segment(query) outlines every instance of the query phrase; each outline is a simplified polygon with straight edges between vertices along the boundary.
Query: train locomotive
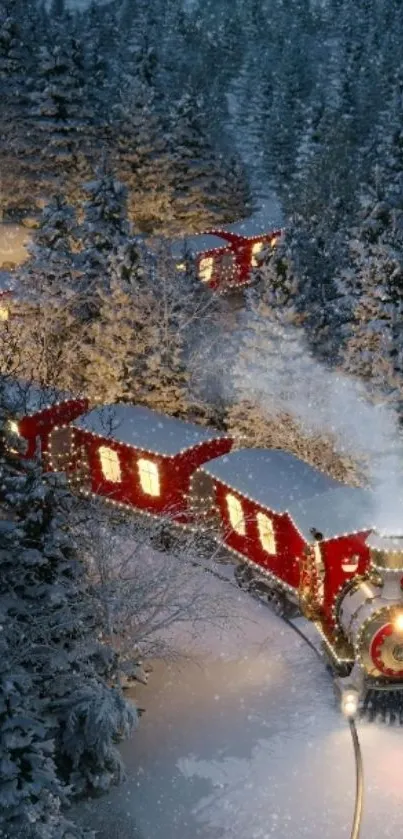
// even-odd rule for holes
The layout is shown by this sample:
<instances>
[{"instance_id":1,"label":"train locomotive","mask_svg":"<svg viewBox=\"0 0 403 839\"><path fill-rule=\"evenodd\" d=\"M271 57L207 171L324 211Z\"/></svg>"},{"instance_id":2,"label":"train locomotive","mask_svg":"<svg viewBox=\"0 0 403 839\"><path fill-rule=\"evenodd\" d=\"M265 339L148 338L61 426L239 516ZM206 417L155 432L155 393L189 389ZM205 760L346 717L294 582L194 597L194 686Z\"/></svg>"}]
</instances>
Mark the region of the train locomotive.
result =
<instances>
[{"instance_id":1,"label":"train locomotive","mask_svg":"<svg viewBox=\"0 0 403 839\"><path fill-rule=\"evenodd\" d=\"M285 451L239 447L239 441L224 433L160 414L144 407L127 404L89 406L88 400L65 399L38 409L38 405L10 423L11 436L16 433L25 443L25 455L31 457L40 450L44 469L65 472L72 487L84 495L102 497L106 502L166 519L180 527L203 528L234 556L236 581L269 602L282 615L301 613L316 626L339 694L342 711L351 718L372 697L392 696L398 708L403 697L403 534L387 535L376 532L376 496L371 490L345 486Z\"/></svg>"}]
</instances>

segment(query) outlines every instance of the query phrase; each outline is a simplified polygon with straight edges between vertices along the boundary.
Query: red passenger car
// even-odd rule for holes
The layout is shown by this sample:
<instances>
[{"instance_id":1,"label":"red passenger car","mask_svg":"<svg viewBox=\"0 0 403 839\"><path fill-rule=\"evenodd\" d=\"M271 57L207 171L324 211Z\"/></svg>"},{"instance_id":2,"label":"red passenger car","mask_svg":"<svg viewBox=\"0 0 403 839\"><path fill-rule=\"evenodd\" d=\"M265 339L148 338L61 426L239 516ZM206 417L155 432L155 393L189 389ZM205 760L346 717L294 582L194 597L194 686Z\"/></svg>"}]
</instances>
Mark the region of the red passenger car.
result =
<instances>
[{"instance_id":1,"label":"red passenger car","mask_svg":"<svg viewBox=\"0 0 403 839\"><path fill-rule=\"evenodd\" d=\"M55 429L49 440L49 459L54 469L67 471L71 479L77 481L83 490L155 515L168 515L178 522L188 522L187 498L191 474L205 461L228 452L233 444L233 439L216 431L160 414L150 409L129 404L117 404L96 407L73 421L68 427Z\"/></svg>"},{"instance_id":2,"label":"red passenger car","mask_svg":"<svg viewBox=\"0 0 403 839\"><path fill-rule=\"evenodd\" d=\"M334 641L335 629L335 604L339 593L350 580L368 572L370 552L365 540L373 528L375 502L371 492L341 484L290 454L282 451L250 448L238 450L205 464L197 470L190 485L193 508L210 516L218 527L220 540L262 578L284 592L316 619L325 637Z\"/></svg>"}]
</instances>

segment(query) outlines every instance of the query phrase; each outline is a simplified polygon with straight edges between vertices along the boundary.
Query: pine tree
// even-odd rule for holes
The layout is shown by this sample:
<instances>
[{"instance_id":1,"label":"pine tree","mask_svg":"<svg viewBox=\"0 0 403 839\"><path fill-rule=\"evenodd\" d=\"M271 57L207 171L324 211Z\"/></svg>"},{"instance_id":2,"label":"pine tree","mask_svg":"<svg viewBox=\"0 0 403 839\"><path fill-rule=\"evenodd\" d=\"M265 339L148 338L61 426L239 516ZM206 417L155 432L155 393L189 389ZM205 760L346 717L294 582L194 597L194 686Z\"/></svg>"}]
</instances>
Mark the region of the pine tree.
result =
<instances>
[{"instance_id":1,"label":"pine tree","mask_svg":"<svg viewBox=\"0 0 403 839\"><path fill-rule=\"evenodd\" d=\"M80 264L86 292L94 292L99 287L108 288L108 261L113 253L125 245L130 232L127 217L127 191L123 185L110 174L106 172L105 168L100 170L98 179L86 184L83 188L88 199L84 202L83 209L84 217L79 229L80 247Z\"/></svg>"},{"instance_id":2,"label":"pine tree","mask_svg":"<svg viewBox=\"0 0 403 839\"><path fill-rule=\"evenodd\" d=\"M89 94L83 45L73 32L69 16L65 15L55 25L51 25L51 40L41 47L35 89L31 96L31 106L27 119L31 140L31 147L26 165L32 178L36 178L37 192L45 202L56 192L64 192L76 205L82 197L82 183L89 180L92 174L95 142L99 153L103 141L102 128Z\"/></svg>"},{"instance_id":3,"label":"pine tree","mask_svg":"<svg viewBox=\"0 0 403 839\"><path fill-rule=\"evenodd\" d=\"M84 836L63 818L61 809L72 793L107 787L121 772L121 765L113 743L134 723L134 712L127 706L118 690L107 685L113 674L113 659L97 640L98 627L89 590L69 524L73 501L60 476L51 473L43 476L35 463L10 458L3 448L6 434L4 413L0 429L0 483L1 487L0 608L2 622L0 668L0 746L2 771L0 823L3 836L33 839L59 839Z\"/></svg>"},{"instance_id":4,"label":"pine tree","mask_svg":"<svg viewBox=\"0 0 403 839\"><path fill-rule=\"evenodd\" d=\"M356 225L351 229L349 267L338 275L339 287L350 307L350 323L345 332L342 360L342 370L365 379L378 397L387 398L400 408L403 394L403 350L402 346L403 278L403 181L401 173L403 150L401 82L397 73L394 91L374 131L374 143L378 152L378 158L365 187L361 191L361 206Z\"/></svg>"},{"instance_id":5,"label":"pine tree","mask_svg":"<svg viewBox=\"0 0 403 839\"><path fill-rule=\"evenodd\" d=\"M38 229L34 231L33 240L30 246L31 258L19 268L15 280L15 294L12 301L12 316L0 335L2 346L6 351L7 369L2 368L3 373L12 371L29 381L33 380L46 387L51 386L77 393L81 390L80 349L83 334L81 295L82 278L78 262L75 212L64 200L56 198L44 211Z\"/></svg>"},{"instance_id":6,"label":"pine tree","mask_svg":"<svg viewBox=\"0 0 403 839\"><path fill-rule=\"evenodd\" d=\"M234 159L227 160L212 144L208 131L208 116L203 98L187 91L172 110L171 117L173 140L172 156L173 160L173 210L178 231L184 228L189 232L198 231L218 223L237 219L244 213L248 192L244 177L240 167Z\"/></svg>"},{"instance_id":7,"label":"pine tree","mask_svg":"<svg viewBox=\"0 0 403 839\"><path fill-rule=\"evenodd\" d=\"M40 24L40 16L35 3L22 0L1 0L0 5L0 182L1 207L2 213L11 214L17 211L32 209L35 205L34 196L32 192L33 183L27 181L24 165L24 159L29 147L29 139L27 135L26 118L35 77L38 45L41 37Z\"/></svg>"},{"instance_id":8,"label":"pine tree","mask_svg":"<svg viewBox=\"0 0 403 839\"><path fill-rule=\"evenodd\" d=\"M89 325L82 348L84 377L85 381L84 390L91 400L109 403L122 400L137 401L139 396L137 379L139 368L142 373L154 333L153 329L148 319L153 310L154 297L144 289L135 289L120 276L111 279L108 291L98 288L96 304L98 314Z\"/></svg>"},{"instance_id":9,"label":"pine tree","mask_svg":"<svg viewBox=\"0 0 403 839\"><path fill-rule=\"evenodd\" d=\"M158 107L153 90L143 82L135 80L120 105L115 107L115 140L112 161L119 178L128 190L128 216L136 231L156 234L168 231L172 217L172 160L170 156L170 137L165 120Z\"/></svg>"}]
</instances>

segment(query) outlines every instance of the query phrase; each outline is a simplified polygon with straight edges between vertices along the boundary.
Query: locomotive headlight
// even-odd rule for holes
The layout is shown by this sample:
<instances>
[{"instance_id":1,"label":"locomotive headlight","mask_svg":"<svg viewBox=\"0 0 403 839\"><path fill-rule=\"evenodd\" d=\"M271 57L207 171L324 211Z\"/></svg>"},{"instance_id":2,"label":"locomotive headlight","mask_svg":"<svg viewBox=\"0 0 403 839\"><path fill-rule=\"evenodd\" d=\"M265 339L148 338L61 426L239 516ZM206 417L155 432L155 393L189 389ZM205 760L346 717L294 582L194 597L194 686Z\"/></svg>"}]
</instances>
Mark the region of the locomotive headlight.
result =
<instances>
[{"instance_id":1,"label":"locomotive headlight","mask_svg":"<svg viewBox=\"0 0 403 839\"><path fill-rule=\"evenodd\" d=\"M346 717L351 718L355 717L358 709L359 701L359 695L357 690L351 688L343 691L341 699L341 708L342 712Z\"/></svg>"},{"instance_id":2,"label":"locomotive headlight","mask_svg":"<svg viewBox=\"0 0 403 839\"><path fill-rule=\"evenodd\" d=\"M403 612L396 616L393 623L395 631L403 634Z\"/></svg>"}]
</instances>

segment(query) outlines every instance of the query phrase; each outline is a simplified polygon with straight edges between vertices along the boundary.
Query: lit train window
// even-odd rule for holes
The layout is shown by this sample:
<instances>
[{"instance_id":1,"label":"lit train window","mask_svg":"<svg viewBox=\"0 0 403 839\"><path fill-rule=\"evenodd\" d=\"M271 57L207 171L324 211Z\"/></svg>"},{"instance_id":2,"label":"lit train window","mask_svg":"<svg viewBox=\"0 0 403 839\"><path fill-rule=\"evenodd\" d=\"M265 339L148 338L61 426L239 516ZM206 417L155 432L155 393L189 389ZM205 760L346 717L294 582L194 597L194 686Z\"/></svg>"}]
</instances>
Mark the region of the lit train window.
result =
<instances>
[{"instance_id":1,"label":"lit train window","mask_svg":"<svg viewBox=\"0 0 403 839\"><path fill-rule=\"evenodd\" d=\"M155 462L141 458L138 461L138 468L141 486L144 493L155 497L160 495L160 486L158 466Z\"/></svg>"},{"instance_id":2,"label":"lit train window","mask_svg":"<svg viewBox=\"0 0 403 839\"><path fill-rule=\"evenodd\" d=\"M0 304L0 322L4 322L8 320L9 318L9 310L6 306L5 304Z\"/></svg>"},{"instance_id":3,"label":"lit train window","mask_svg":"<svg viewBox=\"0 0 403 839\"><path fill-rule=\"evenodd\" d=\"M273 522L269 517L261 513L257 513L257 521L260 541L264 550L270 554L276 554L276 542Z\"/></svg>"},{"instance_id":4,"label":"lit train window","mask_svg":"<svg viewBox=\"0 0 403 839\"><path fill-rule=\"evenodd\" d=\"M252 248L252 252L251 265L254 267L258 266L257 255L262 251L263 247L263 242L257 242L253 244Z\"/></svg>"},{"instance_id":5,"label":"lit train window","mask_svg":"<svg viewBox=\"0 0 403 839\"><path fill-rule=\"evenodd\" d=\"M246 530L245 527L245 522L242 505L238 498L231 494L226 494L226 500L229 518L231 525L235 532L241 535L245 535Z\"/></svg>"},{"instance_id":6,"label":"lit train window","mask_svg":"<svg viewBox=\"0 0 403 839\"><path fill-rule=\"evenodd\" d=\"M115 450L102 446L99 449L99 453L102 471L106 480L116 483L121 481L121 473L118 454Z\"/></svg>"},{"instance_id":7,"label":"lit train window","mask_svg":"<svg viewBox=\"0 0 403 839\"><path fill-rule=\"evenodd\" d=\"M214 265L214 261L213 257L205 257L200 260L199 267L199 279L203 282L208 282L212 279Z\"/></svg>"}]
</instances>

